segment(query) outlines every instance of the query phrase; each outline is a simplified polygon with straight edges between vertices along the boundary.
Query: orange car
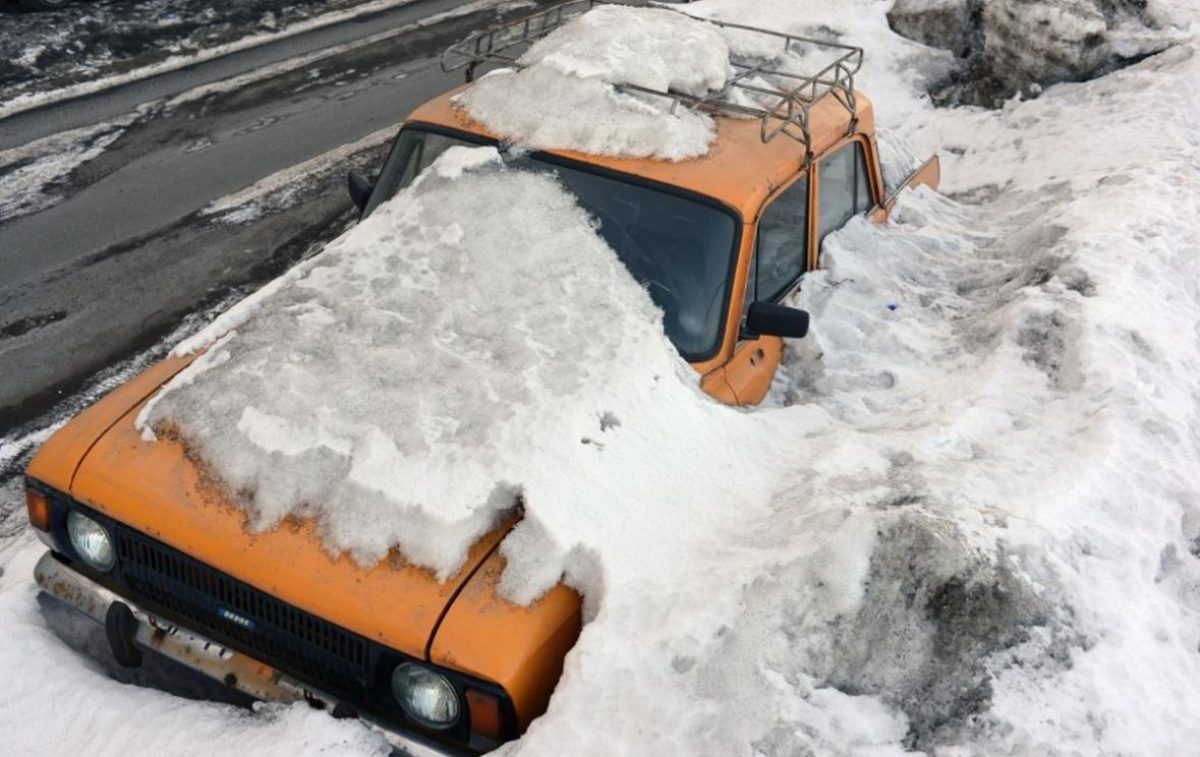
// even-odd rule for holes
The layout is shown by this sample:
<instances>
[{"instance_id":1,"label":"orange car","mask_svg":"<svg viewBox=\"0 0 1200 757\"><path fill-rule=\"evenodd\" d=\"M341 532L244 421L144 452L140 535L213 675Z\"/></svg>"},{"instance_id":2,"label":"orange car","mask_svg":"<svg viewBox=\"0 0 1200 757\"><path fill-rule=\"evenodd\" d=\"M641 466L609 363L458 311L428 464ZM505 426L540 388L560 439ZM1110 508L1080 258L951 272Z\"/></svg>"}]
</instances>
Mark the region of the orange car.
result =
<instances>
[{"instance_id":1,"label":"orange car","mask_svg":"<svg viewBox=\"0 0 1200 757\"><path fill-rule=\"evenodd\" d=\"M561 584L527 608L508 603L496 593L504 561L497 548L516 521L509 520L475 544L464 567L444 583L395 554L369 569L325 550L311 522L292 521L264 534L249 531L244 511L224 497L176 441L143 442L134 420L147 401L194 358L172 356L123 385L55 433L28 466L27 499L30 522L49 549L35 568L41 589L103 623L115 657L122 665L138 665L145 650L161 653L257 698L290 701L305 699L337 716L357 716L379 724L410 751L484 752L519 736L545 709L581 627L581 597ZM831 55L830 65L808 76L778 74L789 85L770 92L774 105L754 109L722 99L655 93L713 113L718 137L706 156L681 162L601 157L562 151L535 152L514 158L557 173L601 223L600 232L664 311L664 329L682 355L695 366L705 391L723 402L749 406L762 401L779 363L784 338L805 336L808 314L780 304L820 262L822 238L856 214L887 215L871 105L852 85L863 51L754 29L784 44L817 46ZM498 140L454 106L452 91L422 106L404 123L375 185L351 176L351 194L365 214L392 196L451 144L495 144ZM442 59L448 69L497 62L513 64L513 52L570 18L573 3L462 42ZM937 183L938 162L932 158L907 183ZM734 65L763 74L762 63Z\"/></svg>"}]
</instances>

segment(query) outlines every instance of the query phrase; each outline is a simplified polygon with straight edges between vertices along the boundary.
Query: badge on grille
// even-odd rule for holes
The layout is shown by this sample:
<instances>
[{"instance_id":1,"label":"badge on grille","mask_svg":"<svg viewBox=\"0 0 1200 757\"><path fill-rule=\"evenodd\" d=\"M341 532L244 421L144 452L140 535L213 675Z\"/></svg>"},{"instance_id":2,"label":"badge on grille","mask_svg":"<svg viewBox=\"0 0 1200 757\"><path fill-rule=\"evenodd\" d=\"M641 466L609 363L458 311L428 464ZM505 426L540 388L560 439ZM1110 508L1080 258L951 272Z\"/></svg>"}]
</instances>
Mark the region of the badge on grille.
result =
<instances>
[{"instance_id":1,"label":"badge on grille","mask_svg":"<svg viewBox=\"0 0 1200 757\"><path fill-rule=\"evenodd\" d=\"M255 630L256 626L255 622L249 618L235 612L221 605L216 612L222 618L239 626L248 630Z\"/></svg>"}]
</instances>

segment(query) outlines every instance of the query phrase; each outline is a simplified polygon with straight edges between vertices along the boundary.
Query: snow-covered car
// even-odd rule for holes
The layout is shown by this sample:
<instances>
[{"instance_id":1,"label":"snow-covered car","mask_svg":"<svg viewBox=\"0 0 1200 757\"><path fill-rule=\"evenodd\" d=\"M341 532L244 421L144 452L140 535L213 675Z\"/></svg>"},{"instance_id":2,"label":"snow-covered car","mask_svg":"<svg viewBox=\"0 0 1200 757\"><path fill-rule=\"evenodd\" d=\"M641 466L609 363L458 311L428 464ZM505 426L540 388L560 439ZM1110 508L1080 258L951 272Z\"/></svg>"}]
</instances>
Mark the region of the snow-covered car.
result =
<instances>
[{"instance_id":1,"label":"snow-covered car","mask_svg":"<svg viewBox=\"0 0 1200 757\"><path fill-rule=\"evenodd\" d=\"M28 467L27 503L31 523L49 549L35 570L41 589L103 623L114 655L123 665L138 666L145 650L161 653L257 698L290 701L306 699L339 715L356 715L383 725L410 749L425 745L458 752L483 752L517 737L545 710L582 624L581 596L561 583L527 607L508 600L499 589L505 559L498 547L520 519L519 509L475 542L460 568L443 577L394 555L369 567L327 548L312 520L292 519L269 531L254 531L221 482L164 426L152 444L139 424L155 394L204 355L176 354L136 377L75 418L47 441ZM664 334L698 375L702 390L723 403L748 406L762 402L779 364L785 338L801 338L808 330L808 314L783 303L820 263L823 238L860 213L880 220L888 214L871 102L853 87L863 50L774 32L736 28L767 44L817 51L826 60L805 73L771 71L759 61L730 58L739 73L717 94L693 94L629 84L629 92L709 113L715 124L711 148L689 159L614 156L564 149L511 150L505 160L509 169L551 176L574 195L608 245L661 311ZM352 176L351 193L367 221L452 148L504 145L504 136L468 114L461 99L479 85L470 83L422 105L404 122L376 182ZM548 36L574 18L560 8L473 37L449 50L442 61L449 70L491 64L522 65L512 50ZM903 184L936 184L938 165L933 158Z\"/></svg>"}]
</instances>

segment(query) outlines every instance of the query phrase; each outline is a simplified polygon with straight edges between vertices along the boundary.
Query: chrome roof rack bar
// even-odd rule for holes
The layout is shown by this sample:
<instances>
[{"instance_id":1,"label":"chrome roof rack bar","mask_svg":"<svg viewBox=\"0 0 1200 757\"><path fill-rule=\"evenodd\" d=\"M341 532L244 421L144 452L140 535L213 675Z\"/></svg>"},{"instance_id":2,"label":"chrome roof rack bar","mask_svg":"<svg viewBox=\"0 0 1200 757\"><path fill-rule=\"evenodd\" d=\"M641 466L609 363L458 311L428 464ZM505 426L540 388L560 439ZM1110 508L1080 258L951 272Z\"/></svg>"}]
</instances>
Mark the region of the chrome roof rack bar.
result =
<instances>
[{"instance_id":1,"label":"chrome roof rack bar","mask_svg":"<svg viewBox=\"0 0 1200 757\"><path fill-rule=\"evenodd\" d=\"M777 41L781 52L772 60L731 55L734 74L723 88L700 97L680 92L656 90L632 84L617 85L621 91L673 100L672 109L681 106L714 114L761 119L761 139L767 143L781 133L805 145L806 152L811 153L810 109L825 97L830 95L849 112L849 134L856 130L858 113L854 78L863 63L863 48L717 20L697 19L738 35L754 35L767 42ZM521 69L520 57L531 45L597 5L614 4L605 0L569 0L538 12L473 34L446 49L440 59L443 71L465 70L467 82L473 80L477 67L486 64ZM787 55L792 52L819 56L816 71L803 73L785 68Z\"/></svg>"}]
</instances>

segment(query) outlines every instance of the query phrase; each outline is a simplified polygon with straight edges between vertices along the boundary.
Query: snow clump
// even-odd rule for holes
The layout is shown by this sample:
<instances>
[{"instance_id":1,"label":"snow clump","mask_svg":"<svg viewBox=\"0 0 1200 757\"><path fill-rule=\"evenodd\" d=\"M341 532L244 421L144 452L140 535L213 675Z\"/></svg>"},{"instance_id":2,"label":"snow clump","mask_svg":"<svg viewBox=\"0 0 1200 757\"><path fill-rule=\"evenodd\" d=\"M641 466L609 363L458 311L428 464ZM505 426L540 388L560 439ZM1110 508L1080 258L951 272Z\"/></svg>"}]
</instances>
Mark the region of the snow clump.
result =
<instances>
[{"instance_id":1,"label":"snow clump","mask_svg":"<svg viewBox=\"0 0 1200 757\"><path fill-rule=\"evenodd\" d=\"M535 149L557 149L616 156L681 160L705 154L714 137L714 123L708 115L672 108L672 100L622 89L620 85L632 85L660 91L675 91L697 96L723 88L730 71L729 50L718 27L667 9L599 6L567 23L538 42L518 59L519 70L502 69L488 74L459 96L456 104L498 136Z\"/></svg>"}]
</instances>

